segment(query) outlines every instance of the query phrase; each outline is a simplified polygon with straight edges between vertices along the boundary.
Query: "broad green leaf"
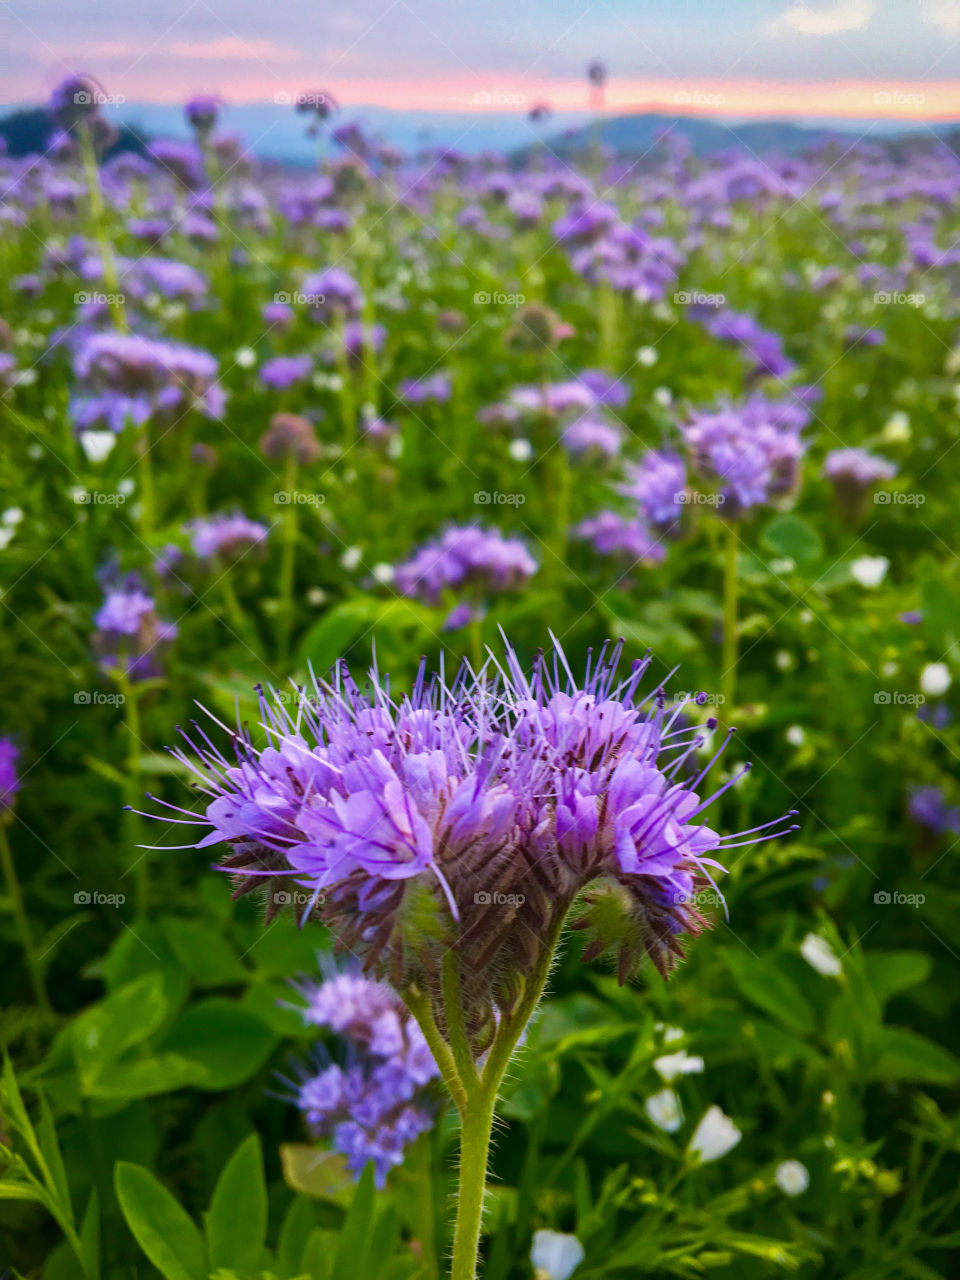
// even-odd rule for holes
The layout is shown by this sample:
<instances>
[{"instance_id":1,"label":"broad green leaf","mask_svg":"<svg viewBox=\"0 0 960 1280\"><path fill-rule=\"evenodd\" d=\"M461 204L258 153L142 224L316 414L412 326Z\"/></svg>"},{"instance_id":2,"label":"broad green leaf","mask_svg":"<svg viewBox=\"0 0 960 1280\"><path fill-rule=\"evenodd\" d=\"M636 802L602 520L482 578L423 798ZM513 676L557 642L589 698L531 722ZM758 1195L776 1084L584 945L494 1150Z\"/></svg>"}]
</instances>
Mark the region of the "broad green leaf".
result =
<instances>
[{"instance_id":1,"label":"broad green leaf","mask_svg":"<svg viewBox=\"0 0 960 1280\"><path fill-rule=\"evenodd\" d=\"M277 1247L276 1258L277 1267L283 1274L294 1275L301 1264L308 1239L315 1226L314 1216L309 1199L302 1195L297 1195L293 1200L283 1220Z\"/></svg>"},{"instance_id":2,"label":"broad green leaf","mask_svg":"<svg viewBox=\"0 0 960 1280\"><path fill-rule=\"evenodd\" d=\"M340 1233L332 1273L332 1280L353 1280L364 1271L371 1242L375 1203L375 1189L372 1163L367 1163L356 1188L354 1197Z\"/></svg>"},{"instance_id":3,"label":"broad green leaf","mask_svg":"<svg viewBox=\"0 0 960 1280\"><path fill-rule=\"evenodd\" d=\"M195 1083L198 1088L220 1090L232 1088L249 1079L265 1064L277 1042L275 1034L263 1021L235 1002L219 997L211 997L188 1007L173 1026L160 1048L160 1052L173 1053L196 1065L198 1071Z\"/></svg>"},{"instance_id":4,"label":"broad green leaf","mask_svg":"<svg viewBox=\"0 0 960 1280\"><path fill-rule=\"evenodd\" d=\"M907 1081L918 1084L945 1085L954 1083L960 1076L960 1060L944 1048L906 1028L884 1026L878 1035L879 1055L867 1072L869 1079L879 1081Z\"/></svg>"},{"instance_id":5,"label":"broad green leaf","mask_svg":"<svg viewBox=\"0 0 960 1280\"><path fill-rule=\"evenodd\" d=\"M241 963L235 951L220 930L205 922L179 917L165 917L159 924L177 959L196 984L201 987L213 987L242 983L250 976Z\"/></svg>"},{"instance_id":6,"label":"broad green leaf","mask_svg":"<svg viewBox=\"0 0 960 1280\"><path fill-rule=\"evenodd\" d=\"M40 1119L37 1131L41 1152L57 1201L62 1213L71 1226L75 1222L64 1163L51 1111L45 1097L41 1093L40 1100Z\"/></svg>"},{"instance_id":7,"label":"broad green leaf","mask_svg":"<svg viewBox=\"0 0 960 1280\"><path fill-rule=\"evenodd\" d=\"M816 1024L813 1008L795 983L778 967L775 953L758 959L744 950L732 950L727 953L727 962L737 986L746 998L790 1029L805 1034L813 1033Z\"/></svg>"},{"instance_id":8,"label":"broad green leaf","mask_svg":"<svg viewBox=\"0 0 960 1280\"><path fill-rule=\"evenodd\" d=\"M345 1159L340 1153L305 1143L285 1143L279 1148L285 1181L293 1190L313 1198L331 1200L344 1206L348 1205L352 1198L354 1182L346 1166Z\"/></svg>"},{"instance_id":9,"label":"broad green leaf","mask_svg":"<svg viewBox=\"0 0 960 1280\"><path fill-rule=\"evenodd\" d=\"M140 1043L160 1027L169 1011L170 1006L162 972L153 971L129 983L79 1015L73 1024L72 1033L73 1051L81 1077L85 1082L91 1082L129 1047Z\"/></svg>"},{"instance_id":10,"label":"broad green leaf","mask_svg":"<svg viewBox=\"0 0 960 1280\"><path fill-rule=\"evenodd\" d=\"M812 526L800 517L792 514L784 514L774 517L764 528L760 537L761 544L775 556L790 559L798 566L803 567L814 563L823 555L823 546L820 536Z\"/></svg>"},{"instance_id":11,"label":"broad green leaf","mask_svg":"<svg viewBox=\"0 0 960 1280\"><path fill-rule=\"evenodd\" d=\"M868 979L881 1005L892 996L919 984L926 980L932 970L932 959L926 952L905 950L886 952L865 952L864 957Z\"/></svg>"},{"instance_id":12,"label":"broad green leaf","mask_svg":"<svg viewBox=\"0 0 960 1280\"><path fill-rule=\"evenodd\" d=\"M254 1132L241 1143L221 1173L215 1188L206 1222L206 1230L211 1267L232 1268L242 1273L255 1270L262 1254L267 1231L267 1194L260 1137Z\"/></svg>"},{"instance_id":13,"label":"broad green leaf","mask_svg":"<svg viewBox=\"0 0 960 1280\"><path fill-rule=\"evenodd\" d=\"M203 1241L199 1230L174 1197L147 1169L120 1161L115 1170L116 1193L127 1224L144 1253L166 1280L206 1280L208 1272Z\"/></svg>"}]
</instances>

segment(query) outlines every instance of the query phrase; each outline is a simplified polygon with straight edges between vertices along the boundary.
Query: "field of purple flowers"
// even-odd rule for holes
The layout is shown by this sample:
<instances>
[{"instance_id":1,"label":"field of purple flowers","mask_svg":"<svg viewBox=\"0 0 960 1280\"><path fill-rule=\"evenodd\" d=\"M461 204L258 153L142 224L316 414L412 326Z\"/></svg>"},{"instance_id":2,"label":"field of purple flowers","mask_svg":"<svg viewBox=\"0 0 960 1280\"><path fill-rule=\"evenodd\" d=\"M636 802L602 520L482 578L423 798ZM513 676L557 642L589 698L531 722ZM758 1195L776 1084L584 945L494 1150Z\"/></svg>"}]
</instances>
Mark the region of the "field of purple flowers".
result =
<instances>
[{"instance_id":1,"label":"field of purple flowers","mask_svg":"<svg viewBox=\"0 0 960 1280\"><path fill-rule=\"evenodd\" d=\"M0 662L0 1043L0 1273L45 1280L472 1280L516 1280L621 1280L638 1275L933 1280L953 1274L958 1190L960 740L955 715L960 615L956 506L960 469L960 159L942 143L835 145L801 157L690 153L674 133L631 163L592 147L564 161L545 142L522 156L402 155L341 120L323 92L296 101L319 152L314 170L285 170L249 155L215 98L187 105L196 140L118 152L99 85L78 77L55 92L45 153L0 157Z\"/></svg>"}]
</instances>

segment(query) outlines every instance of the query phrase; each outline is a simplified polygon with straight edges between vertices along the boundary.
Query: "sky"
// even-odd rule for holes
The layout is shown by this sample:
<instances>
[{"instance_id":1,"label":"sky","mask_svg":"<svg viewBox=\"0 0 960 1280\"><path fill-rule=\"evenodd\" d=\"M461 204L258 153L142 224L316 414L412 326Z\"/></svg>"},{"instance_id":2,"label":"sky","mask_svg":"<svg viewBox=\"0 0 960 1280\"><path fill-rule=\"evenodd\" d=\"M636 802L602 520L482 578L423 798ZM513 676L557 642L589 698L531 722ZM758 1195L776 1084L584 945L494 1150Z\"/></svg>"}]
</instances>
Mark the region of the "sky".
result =
<instances>
[{"instance_id":1,"label":"sky","mask_svg":"<svg viewBox=\"0 0 960 1280\"><path fill-rule=\"evenodd\" d=\"M67 72L91 73L119 102L178 103L197 91L217 92L233 103L277 102L306 91L329 91L342 104L445 111L520 112L543 100L558 110L580 110L590 103L583 70L590 59L602 59L610 68L603 109L616 112L656 108L705 115L943 120L960 118L960 0L547 0L201 0L0 0L0 102L39 102Z\"/></svg>"}]
</instances>

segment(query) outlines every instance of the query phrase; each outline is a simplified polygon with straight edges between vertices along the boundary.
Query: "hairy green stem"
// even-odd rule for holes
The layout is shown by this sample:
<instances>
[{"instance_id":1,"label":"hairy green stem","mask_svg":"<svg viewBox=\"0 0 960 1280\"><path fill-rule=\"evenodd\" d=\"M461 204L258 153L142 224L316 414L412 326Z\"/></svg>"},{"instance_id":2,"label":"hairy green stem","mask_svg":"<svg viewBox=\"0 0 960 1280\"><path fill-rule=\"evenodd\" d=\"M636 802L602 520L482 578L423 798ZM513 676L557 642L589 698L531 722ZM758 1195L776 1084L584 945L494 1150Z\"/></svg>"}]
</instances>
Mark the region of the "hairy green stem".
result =
<instances>
[{"instance_id":1,"label":"hairy green stem","mask_svg":"<svg viewBox=\"0 0 960 1280\"><path fill-rule=\"evenodd\" d=\"M733 714L737 680L738 645L738 536L735 524L731 522L725 528L723 571L723 624L721 684L720 691L722 698L722 718L726 723Z\"/></svg>"},{"instance_id":2,"label":"hairy green stem","mask_svg":"<svg viewBox=\"0 0 960 1280\"><path fill-rule=\"evenodd\" d=\"M90 130L82 125L77 131L88 194L91 220L100 251L103 276L109 298L108 302L115 326L121 332L127 331L128 327L123 298L119 290L119 280L116 261L111 240L106 226L104 202L97 158Z\"/></svg>"},{"instance_id":3,"label":"hairy green stem","mask_svg":"<svg viewBox=\"0 0 960 1280\"><path fill-rule=\"evenodd\" d=\"M293 591L294 587L296 545L298 536L297 487L297 460L292 452L287 460L284 481L287 499L284 515L282 553L280 575L280 597L278 660L281 670L288 662L294 611Z\"/></svg>"}]
</instances>

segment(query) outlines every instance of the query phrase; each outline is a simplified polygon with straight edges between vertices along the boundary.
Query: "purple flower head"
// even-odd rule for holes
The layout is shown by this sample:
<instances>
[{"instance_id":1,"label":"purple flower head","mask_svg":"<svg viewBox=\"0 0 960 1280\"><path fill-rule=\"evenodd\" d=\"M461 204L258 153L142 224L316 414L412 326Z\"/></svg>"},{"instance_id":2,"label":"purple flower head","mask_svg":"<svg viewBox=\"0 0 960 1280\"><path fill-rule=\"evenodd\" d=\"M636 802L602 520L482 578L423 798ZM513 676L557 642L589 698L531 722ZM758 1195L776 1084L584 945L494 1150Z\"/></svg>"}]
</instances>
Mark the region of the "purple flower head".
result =
<instances>
[{"instance_id":1,"label":"purple flower head","mask_svg":"<svg viewBox=\"0 0 960 1280\"><path fill-rule=\"evenodd\" d=\"M202 153L195 143L182 142L171 139L155 139L149 146L148 153L158 167L170 175L181 186L189 190L195 190L204 186L205 180L205 173Z\"/></svg>"},{"instance_id":2,"label":"purple flower head","mask_svg":"<svg viewBox=\"0 0 960 1280\"><path fill-rule=\"evenodd\" d=\"M265 457L272 461L280 461L292 457L301 464L307 464L316 460L321 455L312 421L302 416L288 413L277 413L272 416L268 431L260 438L260 447Z\"/></svg>"},{"instance_id":3,"label":"purple flower head","mask_svg":"<svg viewBox=\"0 0 960 1280\"><path fill-rule=\"evenodd\" d=\"M312 372L313 362L309 355L294 357L279 356L265 362L259 372L260 381L269 388L279 391L286 390L306 380Z\"/></svg>"},{"instance_id":4,"label":"purple flower head","mask_svg":"<svg viewBox=\"0 0 960 1280\"><path fill-rule=\"evenodd\" d=\"M399 388L399 397L409 405L420 405L430 403L440 405L447 403L452 395L452 385L449 375L441 372L424 378L403 380Z\"/></svg>"},{"instance_id":5,"label":"purple flower head","mask_svg":"<svg viewBox=\"0 0 960 1280\"><path fill-rule=\"evenodd\" d=\"M336 318L353 319L360 314L363 304L363 296L360 287L355 280L340 268L333 267L309 275L303 282L302 292L315 320L328 325Z\"/></svg>"},{"instance_id":6,"label":"purple flower head","mask_svg":"<svg viewBox=\"0 0 960 1280\"><path fill-rule=\"evenodd\" d=\"M137 425L152 417L174 422L191 408L217 418L223 410L224 394L217 381L218 363L214 356L200 349L152 340L136 334L94 333L80 348L75 359L75 372L84 389L84 395L77 399L75 415L85 427L91 414L114 423L128 418ZM107 402L112 406L108 414L105 409Z\"/></svg>"},{"instance_id":7,"label":"purple flower head","mask_svg":"<svg viewBox=\"0 0 960 1280\"><path fill-rule=\"evenodd\" d=\"M238 512L198 519L185 526L185 531L189 534L194 555L201 560L210 561L232 562L242 558L248 551L265 543L270 529Z\"/></svg>"},{"instance_id":8,"label":"purple flower head","mask_svg":"<svg viewBox=\"0 0 960 1280\"><path fill-rule=\"evenodd\" d=\"M600 418L585 415L571 422L562 432L561 440L568 452L575 456L588 455L608 459L616 457L620 453L621 443L621 433L617 426Z\"/></svg>"},{"instance_id":9,"label":"purple flower head","mask_svg":"<svg viewBox=\"0 0 960 1280\"><path fill-rule=\"evenodd\" d=\"M48 109L57 127L67 132L73 132L79 125L91 126L106 96L100 84L92 76L84 75L68 75L53 91L49 100Z\"/></svg>"},{"instance_id":10,"label":"purple flower head","mask_svg":"<svg viewBox=\"0 0 960 1280\"><path fill-rule=\"evenodd\" d=\"M867 500L875 487L880 483L894 478L897 473L897 466L886 459L857 447L836 449L827 454L822 469L823 476L831 482L838 506L848 519L857 520L863 515Z\"/></svg>"},{"instance_id":11,"label":"purple flower head","mask_svg":"<svg viewBox=\"0 0 960 1280\"><path fill-rule=\"evenodd\" d=\"M514 538L507 538L497 530L487 530L474 526L453 526L436 540L421 547L410 560L396 567L395 587L401 594L435 603L449 590L481 597L493 592L515 589L523 584L536 572L537 566L523 542Z\"/></svg>"},{"instance_id":12,"label":"purple flower head","mask_svg":"<svg viewBox=\"0 0 960 1280\"><path fill-rule=\"evenodd\" d=\"M20 749L11 737L0 737L0 814L12 808L15 802L16 795L20 788L20 781L17 767Z\"/></svg>"},{"instance_id":13,"label":"purple flower head","mask_svg":"<svg viewBox=\"0 0 960 1280\"><path fill-rule=\"evenodd\" d=\"M131 681L147 680L162 674L162 657L178 634L178 627L159 618L153 597L145 591L136 578L129 578L106 588L104 602L94 617L93 647L99 656L101 668L108 671L120 668Z\"/></svg>"},{"instance_id":14,"label":"purple flower head","mask_svg":"<svg viewBox=\"0 0 960 1280\"><path fill-rule=\"evenodd\" d=\"M685 462L681 456L672 452L648 450L638 463L626 467L626 482L618 489L623 495L636 501L642 516L653 525L670 526L679 519L686 497L687 479Z\"/></svg>"},{"instance_id":15,"label":"purple flower head","mask_svg":"<svg viewBox=\"0 0 960 1280\"><path fill-rule=\"evenodd\" d=\"M599 555L617 557L633 563L640 562L647 564L661 563L665 558L665 548L657 542L643 522L636 519L630 520L613 511L604 511L578 524L573 532L575 537L591 544Z\"/></svg>"},{"instance_id":16,"label":"purple flower head","mask_svg":"<svg viewBox=\"0 0 960 1280\"><path fill-rule=\"evenodd\" d=\"M749 769L744 765L707 800L697 790L730 739L697 771L685 768L705 738L683 720L684 704L669 705L662 686L640 693L651 659L637 660L619 677L620 644L590 657L584 680L575 679L558 644L549 658L541 654L528 674L511 648L477 674L466 663L449 683L442 671L429 679L424 659L410 694L396 697L375 669L362 691L343 663L290 706L260 694L264 745L256 747L245 725L232 732L229 759L201 729L174 756L200 779L206 812L184 818L199 828L198 848L225 844L220 866L235 877L236 893L248 892L265 878L305 890L311 901L304 913L326 921L339 945L355 953L369 972L403 990L413 981L425 993L439 990L443 958L453 946L459 956L465 1017L479 1051L516 995L516 980L539 960L544 935L559 928L575 898L589 891L577 926L586 931L588 956L614 951L623 978L648 954L664 973L682 951L680 936L705 927L693 901L726 850L782 834L782 820L724 837L705 825L704 811Z\"/></svg>"},{"instance_id":17,"label":"purple flower head","mask_svg":"<svg viewBox=\"0 0 960 1280\"><path fill-rule=\"evenodd\" d=\"M916 823L925 827L935 835L941 835L945 833L960 834L960 807L948 805L940 788L935 786L923 786L912 789L908 798L908 810L910 818Z\"/></svg>"},{"instance_id":18,"label":"purple flower head","mask_svg":"<svg viewBox=\"0 0 960 1280\"><path fill-rule=\"evenodd\" d=\"M217 94L197 94L186 103L184 109L187 122L197 133L201 139L208 137L216 126L221 111L225 105L223 99Z\"/></svg>"},{"instance_id":19,"label":"purple flower head","mask_svg":"<svg viewBox=\"0 0 960 1280\"><path fill-rule=\"evenodd\" d=\"M261 312L264 322L272 328L276 328L285 333L293 324L295 317L293 310L288 304L281 301L275 301L265 305Z\"/></svg>"},{"instance_id":20,"label":"purple flower head","mask_svg":"<svg viewBox=\"0 0 960 1280\"><path fill-rule=\"evenodd\" d=\"M721 340L741 347L753 362L757 373L770 374L777 377L783 377L793 369L795 365L784 355L781 336L771 331L765 330L751 315L723 309L706 321L706 329L714 336Z\"/></svg>"}]
</instances>

